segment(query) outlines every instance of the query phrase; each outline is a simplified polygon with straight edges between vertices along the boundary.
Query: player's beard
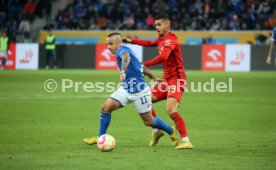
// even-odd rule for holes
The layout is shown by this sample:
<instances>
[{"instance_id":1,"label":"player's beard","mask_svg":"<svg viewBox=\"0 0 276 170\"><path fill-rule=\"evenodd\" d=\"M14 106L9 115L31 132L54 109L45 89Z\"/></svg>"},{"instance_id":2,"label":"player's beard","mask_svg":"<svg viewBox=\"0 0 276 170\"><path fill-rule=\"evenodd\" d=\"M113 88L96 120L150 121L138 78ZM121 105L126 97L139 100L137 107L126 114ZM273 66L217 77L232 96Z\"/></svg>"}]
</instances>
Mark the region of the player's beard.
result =
<instances>
[{"instance_id":1,"label":"player's beard","mask_svg":"<svg viewBox=\"0 0 276 170\"><path fill-rule=\"evenodd\" d=\"M159 30L158 29L158 34L159 36L163 36L164 34Z\"/></svg>"}]
</instances>

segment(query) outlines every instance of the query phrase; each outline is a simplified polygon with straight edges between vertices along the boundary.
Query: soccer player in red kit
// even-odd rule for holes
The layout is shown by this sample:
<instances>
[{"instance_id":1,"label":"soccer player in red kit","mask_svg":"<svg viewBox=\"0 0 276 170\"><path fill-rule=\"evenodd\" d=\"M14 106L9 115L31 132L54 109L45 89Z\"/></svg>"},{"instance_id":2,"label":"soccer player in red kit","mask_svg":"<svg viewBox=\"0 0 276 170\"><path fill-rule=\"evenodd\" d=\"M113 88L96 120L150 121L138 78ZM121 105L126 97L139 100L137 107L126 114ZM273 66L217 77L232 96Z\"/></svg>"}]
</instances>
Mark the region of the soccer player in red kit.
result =
<instances>
[{"instance_id":1,"label":"soccer player in red kit","mask_svg":"<svg viewBox=\"0 0 276 170\"><path fill-rule=\"evenodd\" d=\"M181 135L182 141L180 144L175 144L175 149L192 149L193 147L189 139L184 120L178 111L178 109L185 86L186 78L185 70L179 42L175 34L170 31L170 20L167 14L161 14L155 17L155 23L156 29L159 35L157 39L153 41L125 38L124 41L126 42L143 46L158 46L159 55L152 59L144 62L144 66L150 66L160 64L162 64L163 70L163 79L167 86L160 86L165 84L163 83L157 84L151 89L152 93L152 102L154 103L159 101L166 100L166 104L167 112L171 118L175 123L176 127ZM153 128L153 133L152 138L150 142L150 146L156 145L158 141L165 133L161 131ZM156 115L154 110L152 110L153 117Z\"/></svg>"}]
</instances>

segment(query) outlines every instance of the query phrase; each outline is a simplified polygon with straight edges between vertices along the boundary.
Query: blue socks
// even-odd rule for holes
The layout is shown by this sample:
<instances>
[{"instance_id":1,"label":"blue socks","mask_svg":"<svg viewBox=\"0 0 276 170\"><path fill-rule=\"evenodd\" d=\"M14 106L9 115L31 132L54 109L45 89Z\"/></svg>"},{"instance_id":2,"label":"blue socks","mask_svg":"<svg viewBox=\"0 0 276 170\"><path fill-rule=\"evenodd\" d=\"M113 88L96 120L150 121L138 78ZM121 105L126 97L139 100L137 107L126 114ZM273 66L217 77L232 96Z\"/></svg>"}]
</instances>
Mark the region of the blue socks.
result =
<instances>
[{"instance_id":1,"label":"blue socks","mask_svg":"<svg viewBox=\"0 0 276 170\"><path fill-rule=\"evenodd\" d=\"M99 137L104 134L106 134L106 132L111 120L111 112L101 112L100 117L100 127L99 131L98 136Z\"/></svg>"},{"instance_id":2,"label":"blue socks","mask_svg":"<svg viewBox=\"0 0 276 170\"><path fill-rule=\"evenodd\" d=\"M6 58L2 58L2 66L4 67L6 63L7 59Z\"/></svg>"},{"instance_id":3,"label":"blue socks","mask_svg":"<svg viewBox=\"0 0 276 170\"><path fill-rule=\"evenodd\" d=\"M106 134L106 132L111 120L111 112L101 112L100 117L100 127L99 131L98 136L99 137L104 134ZM152 125L153 127L164 131L170 135L174 132L173 131L172 127L171 127L160 118L158 117L154 117L154 120Z\"/></svg>"},{"instance_id":4,"label":"blue socks","mask_svg":"<svg viewBox=\"0 0 276 170\"><path fill-rule=\"evenodd\" d=\"M164 131L170 135L174 132L173 131L172 127L171 127L160 118L156 116L157 117L154 117L153 125L152 125L153 127Z\"/></svg>"}]
</instances>

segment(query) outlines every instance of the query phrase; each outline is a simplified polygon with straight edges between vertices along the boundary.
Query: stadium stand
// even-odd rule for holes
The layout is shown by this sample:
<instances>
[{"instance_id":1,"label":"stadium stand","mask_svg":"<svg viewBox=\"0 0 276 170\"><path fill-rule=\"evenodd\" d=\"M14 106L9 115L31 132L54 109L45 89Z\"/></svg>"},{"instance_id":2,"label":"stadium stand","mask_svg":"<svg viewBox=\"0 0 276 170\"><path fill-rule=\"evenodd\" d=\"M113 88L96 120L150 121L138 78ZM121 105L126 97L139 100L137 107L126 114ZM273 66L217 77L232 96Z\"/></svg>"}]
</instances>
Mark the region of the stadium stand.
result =
<instances>
[{"instance_id":1,"label":"stadium stand","mask_svg":"<svg viewBox=\"0 0 276 170\"><path fill-rule=\"evenodd\" d=\"M30 37L31 27L32 23L37 19L48 19L50 23L50 16L52 5L51 7L52 0L1 0L0 3L0 28L2 31L6 31L10 39L10 41L15 42L27 42L31 41L31 35Z\"/></svg>"},{"instance_id":2,"label":"stadium stand","mask_svg":"<svg viewBox=\"0 0 276 170\"><path fill-rule=\"evenodd\" d=\"M276 23L276 1L274 0L219 0L165 0L113 0L109 1L99 0L68 0L65 8L59 10L55 17L55 20L52 24L54 29L61 30L71 29L84 30L93 30L97 29L104 30L108 29L109 30L115 29L124 30L149 30L154 29L153 24L154 23L153 16L161 12L164 12L170 14L172 21L172 29L177 30L260 30L270 30Z\"/></svg>"},{"instance_id":3,"label":"stadium stand","mask_svg":"<svg viewBox=\"0 0 276 170\"><path fill-rule=\"evenodd\" d=\"M172 30L198 30L209 31L226 30L230 31L243 30L270 30L276 23L276 0L194 0L122 0L69 0L65 1L49 0L0 0L0 29L6 31L11 41L18 42L24 42L37 41L37 36L42 27L46 28L50 27L56 30L154 30L154 16L160 12L164 12L170 14L172 22Z\"/></svg>"}]
</instances>

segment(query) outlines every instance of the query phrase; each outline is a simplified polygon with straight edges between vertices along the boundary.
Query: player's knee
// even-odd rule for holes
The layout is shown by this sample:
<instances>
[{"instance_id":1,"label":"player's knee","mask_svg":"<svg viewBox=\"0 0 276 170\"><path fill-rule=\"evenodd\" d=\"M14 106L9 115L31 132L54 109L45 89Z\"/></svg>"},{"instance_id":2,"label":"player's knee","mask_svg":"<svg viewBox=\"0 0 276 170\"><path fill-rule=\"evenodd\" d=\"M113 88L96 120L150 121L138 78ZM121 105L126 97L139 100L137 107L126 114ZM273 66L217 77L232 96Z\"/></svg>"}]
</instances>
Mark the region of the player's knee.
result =
<instances>
[{"instance_id":1,"label":"player's knee","mask_svg":"<svg viewBox=\"0 0 276 170\"><path fill-rule=\"evenodd\" d=\"M178 111L177 110L175 107L169 106L168 105L166 112L169 114L171 114Z\"/></svg>"},{"instance_id":2,"label":"player's knee","mask_svg":"<svg viewBox=\"0 0 276 170\"><path fill-rule=\"evenodd\" d=\"M151 97L152 101L152 103L154 103L158 102L158 98L156 96L152 95Z\"/></svg>"},{"instance_id":3,"label":"player's knee","mask_svg":"<svg viewBox=\"0 0 276 170\"><path fill-rule=\"evenodd\" d=\"M113 110L108 106L109 105L105 103L101 105L101 111L104 112L110 112Z\"/></svg>"}]
</instances>

